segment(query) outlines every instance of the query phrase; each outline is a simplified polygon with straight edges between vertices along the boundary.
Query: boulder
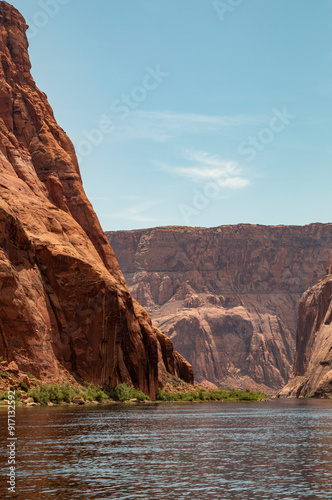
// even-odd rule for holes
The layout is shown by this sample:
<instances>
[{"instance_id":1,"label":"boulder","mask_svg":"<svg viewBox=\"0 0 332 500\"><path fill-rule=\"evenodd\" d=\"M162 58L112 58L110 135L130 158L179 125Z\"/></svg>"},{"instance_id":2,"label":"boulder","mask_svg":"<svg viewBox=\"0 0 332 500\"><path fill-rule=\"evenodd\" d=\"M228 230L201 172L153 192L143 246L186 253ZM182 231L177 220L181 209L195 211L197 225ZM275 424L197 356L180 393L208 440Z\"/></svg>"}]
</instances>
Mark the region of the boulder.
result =
<instances>
[{"instance_id":1,"label":"boulder","mask_svg":"<svg viewBox=\"0 0 332 500\"><path fill-rule=\"evenodd\" d=\"M17 363L14 361L13 361L9 363L6 369L6 371L9 371L16 375L20 374L19 373L19 369Z\"/></svg>"},{"instance_id":2,"label":"boulder","mask_svg":"<svg viewBox=\"0 0 332 500\"><path fill-rule=\"evenodd\" d=\"M81 405L85 404L85 402L83 398L81 397L74 397L72 401L75 404Z\"/></svg>"}]
</instances>

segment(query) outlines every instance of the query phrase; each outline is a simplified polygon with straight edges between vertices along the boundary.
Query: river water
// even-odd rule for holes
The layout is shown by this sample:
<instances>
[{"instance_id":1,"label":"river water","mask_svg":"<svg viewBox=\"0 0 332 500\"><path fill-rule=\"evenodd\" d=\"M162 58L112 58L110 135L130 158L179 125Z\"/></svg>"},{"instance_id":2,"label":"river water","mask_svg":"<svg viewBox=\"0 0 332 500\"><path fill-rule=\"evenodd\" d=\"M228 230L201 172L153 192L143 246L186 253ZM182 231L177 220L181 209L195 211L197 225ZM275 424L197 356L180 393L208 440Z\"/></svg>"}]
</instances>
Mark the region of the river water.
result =
<instances>
[{"instance_id":1,"label":"river water","mask_svg":"<svg viewBox=\"0 0 332 500\"><path fill-rule=\"evenodd\" d=\"M2 447L0 477L0 497L22 500L57 499L65 500L88 499L205 500L332 500L332 401L326 400L277 400L267 402L167 404L132 406L128 405L76 406L17 408L16 413L16 494L5 492L8 471L6 444L8 435L7 408L0 407L0 430Z\"/></svg>"}]
</instances>

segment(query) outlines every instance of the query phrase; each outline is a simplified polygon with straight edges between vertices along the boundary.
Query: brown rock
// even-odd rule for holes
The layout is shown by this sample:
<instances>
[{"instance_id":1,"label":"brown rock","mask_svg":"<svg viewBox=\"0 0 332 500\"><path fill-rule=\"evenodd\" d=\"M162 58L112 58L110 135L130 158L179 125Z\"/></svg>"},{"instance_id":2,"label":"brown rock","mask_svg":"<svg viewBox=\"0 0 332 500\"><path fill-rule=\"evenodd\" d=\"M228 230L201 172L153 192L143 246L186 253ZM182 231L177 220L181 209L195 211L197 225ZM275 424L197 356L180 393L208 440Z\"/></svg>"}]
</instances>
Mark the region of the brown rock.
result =
<instances>
[{"instance_id":1,"label":"brown rock","mask_svg":"<svg viewBox=\"0 0 332 500\"><path fill-rule=\"evenodd\" d=\"M74 404L78 404L80 405L85 404L85 402L83 398L81 397L74 397L72 401L73 401Z\"/></svg>"},{"instance_id":2,"label":"brown rock","mask_svg":"<svg viewBox=\"0 0 332 500\"><path fill-rule=\"evenodd\" d=\"M30 380L28 376L24 375L22 377L22 381L26 384L29 389L31 386Z\"/></svg>"},{"instance_id":3,"label":"brown rock","mask_svg":"<svg viewBox=\"0 0 332 500\"><path fill-rule=\"evenodd\" d=\"M200 383L200 385L204 387L209 390L213 390L218 389L218 386L214 384L207 380L202 380Z\"/></svg>"},{"instance_id":4,"label":"brown rock","mask_svg":"<svg viewBox=\"0 0 332 500\"><path fill-rule=\"evenodd\" d=\"M197 294L192 294L194 295L186 296L188 297L184 300L183 304L185 308L197 308L201 306L202 304L202 302L200 298ZM211 296L210 299L211 301Z\"/></svg>"},{"instance_id":5,"label":"brown rock","mask_svg":"<svg viewBox=\"0 0 332 500\"><path fill-rule=\"evenodd\" d=\"M16 362L12 361L13 362L10 362L6 370L7 371L9 371L16 375L20 374L19 373L19 369Z\"/></svg>"},{"instance_id":6,"label":"brown rock","mask_svg":"<svg viewBox=\"0 0 332 500\"><path fill-rule=\"evenodd\" d=\"M207 301L211 304L217 306L223 306L225 305L225 301L224 297L220 297L213 295L208 295L206 298Z\"/></svg>"},{"instance_id":7,"label":"brown rock","mask_svg":"<svg viewBox=\"0 0 332 500\"><path fill-rule=\"evenodd\" d=\"M90 203L85 194L73 145L62 129L58 126L46 97L37 87L30 73L30 63L27 49L26 22L16 9L3 0L0 4L0 286L0 355L15 362L22 371L30 372L43 381L74 380L72 374L95 384L112 387L122 382L134 385L153 397L162 383L162 375L168 369L187 375L189 381L193 380L192 370L188 363L175 353L170 354L167 368L162 359L162 346L158 340L159 332L152 325L147 313L131 298L117 261ZM170 295L168 279L161 281L159 292L163 300Z\"/></svg>"},{"instance_id":8,"label":"brown rock","mask_svg":"<svg viewBox=\"0 0 332 500\"><path fill-rule=\"evenodd\" d=\"M289 382L279 394L281 396L302 397L310 395L317 397L324 397L332 395L332 273L330 268L330 273L316 285L309 289L302 297L298 314L298 319L296 353L292 376Z\"/></svg>"},{"instance_id":9,"label":"brown rock","mask_svg":"<svg viewBox=\"0 0 332 500\"><path fill-rule=\"evenodd\" d=\"M281 388L288 380L294 360L297 313L298 305L303 292L324 275L332 244L332 224L313 224L306 226L260 226L244 225L224 226L211 229L183 227L168 227L144 230L112 232L106 233L115 252L131 292L136 299L139 289L139 296L157 326L170 336L176 349L192 363L197 381L207 380L215 384L261 389L270 393ZM167 280L168 291L173 290L173 296L165 302L160 300L160 285Z\"/></svg>"}]
</instances>

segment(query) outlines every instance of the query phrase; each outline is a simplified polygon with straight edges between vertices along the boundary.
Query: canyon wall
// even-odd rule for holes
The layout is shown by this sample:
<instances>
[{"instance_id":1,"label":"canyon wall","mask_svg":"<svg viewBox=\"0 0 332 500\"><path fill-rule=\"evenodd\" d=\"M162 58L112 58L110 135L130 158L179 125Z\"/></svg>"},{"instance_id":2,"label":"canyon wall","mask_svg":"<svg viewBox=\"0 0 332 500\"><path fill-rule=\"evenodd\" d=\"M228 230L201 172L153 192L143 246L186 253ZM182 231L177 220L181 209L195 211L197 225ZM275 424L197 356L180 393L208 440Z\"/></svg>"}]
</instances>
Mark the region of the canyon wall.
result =
<instances>
[{"instance_id":1,"label":"canyon wall","mask_svg":"<svg viewBox=\"0 0 332 500\"><path fill-rule=\"evenodd\" d=\"M153 326L147 312L131 297L113 251L84 192L74 148L70 140L56 122L45 94L38 89L31 75L26 34L27 25L20 13L6 2L0 1L0 355L9 361L15 361L21 370L30 372L45 381L82 380L113 387L122 381L132 384L153 396L162 383L162 376L166 371L189 382L193 381L192 367L173 349L172 343L163 333Z\"/></svg>"},{"instance_id":2,"label":"canyon wall","mask_svg":"<svg viewBox=\"0 0 332 500\"><path fill-rule=\"evenodd\" d=\"M291 379L284 389L280 392L279 396L304 397L312 396L317 397L326 397L332 394L332 261L327 275L314 286L308 289L304 294L301 300L298 314L298 318L295 360Z\"/></svg>"},{"instance_id":3,"label":"canyon wall","mask_svg":"<svg viewBox=\"0 0 332 500\"><path fill-rule=\"evenodd\" d=\"M274 226L242 225L211 228L167 227L143 230L110 232L106 234L115 252L132 295L146 307L155 324L170 336L176 349L192 363L197 381L239 387L259 388L271 393L283 387L289 378L294 360L297 311L302 293L325 275L332 246L332 224L312 224L304 227L290 226Z\"/></svg>"}]
</instances>

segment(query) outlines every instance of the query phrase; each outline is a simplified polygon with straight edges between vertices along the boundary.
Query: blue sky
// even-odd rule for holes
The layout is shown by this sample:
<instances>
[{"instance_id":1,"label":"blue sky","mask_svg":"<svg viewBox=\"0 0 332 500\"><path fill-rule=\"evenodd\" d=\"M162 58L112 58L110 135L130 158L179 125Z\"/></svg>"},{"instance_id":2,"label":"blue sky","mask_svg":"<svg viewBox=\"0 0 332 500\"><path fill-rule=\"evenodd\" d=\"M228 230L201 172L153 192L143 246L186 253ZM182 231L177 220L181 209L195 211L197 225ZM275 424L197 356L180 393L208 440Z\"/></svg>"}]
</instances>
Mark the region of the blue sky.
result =
<instances>
[{"instance_id":1,"label":"blue sky","mask_svg":"<svg viewBox=\"0 0 332 500\"><path fill-rule=\"evenodd\" d=\"M325 0L93 0L12 0L12 4L28 19L32 72L37 84L48 96L57 120L73 141L79 157L84 186L105 230L130 229L169 225L214 226L239 223L276 224L304 224L312 222L330 222L332 139L332 1Z\"/></svg>"}]
</instances>

